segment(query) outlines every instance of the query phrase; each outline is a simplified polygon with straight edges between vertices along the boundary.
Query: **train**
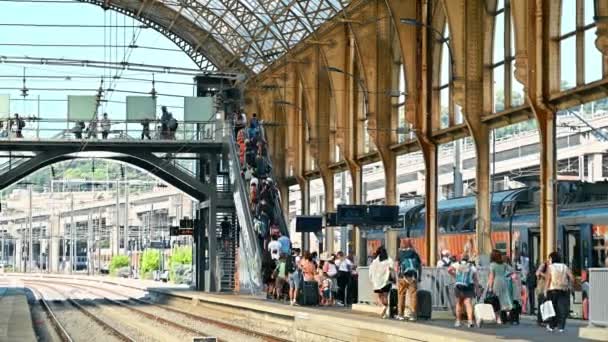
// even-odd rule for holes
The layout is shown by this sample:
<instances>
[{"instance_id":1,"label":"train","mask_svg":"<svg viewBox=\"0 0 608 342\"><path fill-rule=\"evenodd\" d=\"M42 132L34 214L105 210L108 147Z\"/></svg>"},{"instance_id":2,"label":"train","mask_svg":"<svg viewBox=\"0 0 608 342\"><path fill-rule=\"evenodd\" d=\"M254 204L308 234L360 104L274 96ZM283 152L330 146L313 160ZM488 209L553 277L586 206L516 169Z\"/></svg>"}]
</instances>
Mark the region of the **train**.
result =
<instances>
[{"instance_id":1,"label":"train","mask_svg":"<svg viewBox=\"0 0 608 342\"><path fill-rule=\"evenodd\" d=\"M608 255L608 182L589 183L578 181L560 181L556 183L557 191L557 248L573 271L578 277L586 269L593 267L608 267L605 262ZM540 190L538 185L531 184L522 188L493 192L491 202L491 220L490 229L493 248L500 250L508 254L517 253L527 256L533 266L539 265L545 259L540 254L540 226L539 222ZM439 201L438 206L438 250L448 249L455 256L460 256L466 249L475 254L475 230L476 224L474 195ZM410 239L425 261L427 253L425 239L424 205L405 206L401 204L399 212L399 239ZM369 231L366 236L368 256L380 245L385 244L383 231Z\"/></svg>"}]
</instances>

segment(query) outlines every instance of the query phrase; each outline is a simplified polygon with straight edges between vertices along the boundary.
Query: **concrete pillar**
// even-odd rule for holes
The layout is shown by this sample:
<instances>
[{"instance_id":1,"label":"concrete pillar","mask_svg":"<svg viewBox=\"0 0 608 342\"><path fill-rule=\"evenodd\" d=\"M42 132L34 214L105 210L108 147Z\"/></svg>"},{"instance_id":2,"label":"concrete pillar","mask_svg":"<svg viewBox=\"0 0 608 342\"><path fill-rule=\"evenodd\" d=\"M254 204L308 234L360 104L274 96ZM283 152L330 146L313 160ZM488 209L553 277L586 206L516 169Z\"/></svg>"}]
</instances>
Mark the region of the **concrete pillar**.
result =
<instances>
[{"instance_id":1,"label":"concrete pillar","mask_svg":"<svg viewBox=\"0 0 608 342\"><path fill-rule=\"evenodd\" d=\"M437 195L438 173L438 150L437 145L428 142L423 139L419 142L422 148L422 152L425 164L425 217L426 237L425 235L426 251L426 265L432 266L436 264L438 254L437 239L437 232L438 228L437 221Z\"/></svg>"},{"instance_id":2,"label":"concrete pillar","mask_svg":"<svg viewBox=\"0 0 608 342\"><path fill-rule=\"evenodd\" d=\"M59 239L60 234L59 217L56 215L50 215L50 237L49 260L49 268L52 273L59 273L59 268L60 260L61 256L59 255L60 237Z\"/></svg>"},{"instance_id":3,"label":"concrete pillar","mask_svg":"<svg viewBox=\"0 0 608 342\"><path fill-rule=\"evenodd\" d=\"M536 113L539 123L539 129L541 152L540 167L541 171L540 178L541 203L540 208L541 252L541 260L543 260L552 252L556 250L556 230L557 226L556 205L557 196L556 185L557 184L556 167L557 160L556 155L556 117L555 113L538 107Z\"/></svg>"},{"instance_id":4,"label":"concrete pillar","mask_svg":"<svg viewBox=\"0 0 608 342\"><path fill-rule=\"evenodd\" d=\"M14 248L15 248L15 268L18 272L22 272L24 271L23 262L23 254L22 256L23 246L22 239L16 239Z\"/></svg>"},{"instance_id":5,"label":"concrete pillar","mask_svg":"<svg viewBox=\"0 0 608 342\"><path fill-rule=\"evenodd\" d=\"M597 182L602 180L603 178L603 155L600 153L595 153L597 154L593 154L592 161L593 169L591 175L592 173L592 182Z\"/></svg>"},{"instance_id":6,"label":"concrete pillar","mask_svg":"<svg viewBox=\"0 0 608 342\"><path fill-rule=\"evenodd\" d=\"M310 184L308 180L301 178L303 179L299 179L300 188L301 192L301 203L302 207L301 209L302 215L309 215L310 211ZM310 233L301 233L301 247L302 251L309 250L310 248Z\"/></svg>"},{"instance_id":7,"label":"concrete pillar","mask_svg":"<svg viewBox=\"0 0 608 342\"><path fill-rule=\"evenodd\" d=\"M336 209L334 195L334 174L328 171L329 172L323 172L322 177L325 193L325 212L335 212ZM334 253L334 233L335 227L329 227L325 229L324 234L323 248L319 250L320 252L325 251L329 253ZM342 189L344 186L342 183Z\"/></svg>"},{"instance_id":8,"label":"concrete pillar","mask_svg":"<svg viewBox=\"0 0 608 342\"><path fill-rule=\"evenodd\" d=\"M209 275L210 282L209 287L210 292L220 291L219 280L217 276L217 263L218 259L217 250L218 252L216 231L217 227L216 208L216 199L217 197L214 191L212 195L209 199L209 206L208 211L209 215L208 220L208 228L207 232L208 240ZM209 182L215 189L217 174L217 155L211 155L209 159L210 168L209 169Z\"/></svg>"}]
</instances>

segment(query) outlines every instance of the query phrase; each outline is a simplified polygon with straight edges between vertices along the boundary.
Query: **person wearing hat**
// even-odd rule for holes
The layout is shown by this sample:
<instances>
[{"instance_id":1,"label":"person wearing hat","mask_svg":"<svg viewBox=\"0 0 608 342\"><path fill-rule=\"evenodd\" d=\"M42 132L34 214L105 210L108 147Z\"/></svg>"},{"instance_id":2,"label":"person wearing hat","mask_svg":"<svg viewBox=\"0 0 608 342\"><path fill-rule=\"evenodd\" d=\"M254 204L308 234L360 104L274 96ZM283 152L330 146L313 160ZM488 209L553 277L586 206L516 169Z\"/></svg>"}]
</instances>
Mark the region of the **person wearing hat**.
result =
<instances>
[{"instance_id":1,"label":"person wearing hat","mask_svg":"<svg viewBox=\"0 0 608 342\"><path fill-rule=\"evenodd\" d=\"M441 258L437 263L437 268L446 268L451 266L452 262L451 254L449 250L445 249L441 251Z\"/></svg>"}]
</instances>

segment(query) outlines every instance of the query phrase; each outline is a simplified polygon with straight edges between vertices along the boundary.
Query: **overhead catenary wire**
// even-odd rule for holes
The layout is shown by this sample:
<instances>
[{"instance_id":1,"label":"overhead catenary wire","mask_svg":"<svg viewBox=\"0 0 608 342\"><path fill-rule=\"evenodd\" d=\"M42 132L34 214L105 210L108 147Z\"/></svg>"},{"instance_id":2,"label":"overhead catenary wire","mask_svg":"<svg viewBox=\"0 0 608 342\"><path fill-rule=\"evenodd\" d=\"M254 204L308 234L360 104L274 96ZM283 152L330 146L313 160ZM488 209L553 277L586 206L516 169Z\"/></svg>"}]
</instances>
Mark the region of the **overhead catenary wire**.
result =
<instances>
[{"instance_id":1,"label":"overhead catenary wire","mask_svg":"<svg viewBox=\"0 0 608 342\"><path fill-rule=\"evenodd\" d=\"M69 48L102 48L111 47L116 49L121 48L137 49L150 50L163 51L184 53L181 49L167 48L156 47L152 46L132 45L110 45L112 46L97 44L68 44L52 43L48 44L30 43L4 43L0 42L0 46L15 47L21 47L44 48L52 47Z\"/></svg>"}]
</instances>

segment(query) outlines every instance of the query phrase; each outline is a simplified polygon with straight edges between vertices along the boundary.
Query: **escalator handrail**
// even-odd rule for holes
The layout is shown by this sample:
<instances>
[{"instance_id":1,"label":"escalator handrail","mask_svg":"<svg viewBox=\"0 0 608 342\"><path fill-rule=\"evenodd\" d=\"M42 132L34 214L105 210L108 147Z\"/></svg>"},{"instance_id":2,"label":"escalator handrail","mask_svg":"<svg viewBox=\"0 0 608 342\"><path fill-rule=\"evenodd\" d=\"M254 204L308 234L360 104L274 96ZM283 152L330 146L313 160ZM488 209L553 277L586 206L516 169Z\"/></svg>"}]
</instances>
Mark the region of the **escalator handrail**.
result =
<instances>
[{"instance_id":1,"label":"escalator handrail","mask_svg":"<svg viewBox=\"0 0 608 342\"><path fill-rule=\"evenodd\" d=\"M279 217L279 224L282 235L289 237L289 230L285 218L281 204L278 197L275 197L273 205L274 209L274 217ZM268 152L264 157L266 162L270 167L270 174L272 179L276 179L274 176L274 170L271 158L270 158ZM265 129L263 123L264 122L260 122L259 127L261 137L267 144Z\"/></svg>"},{"instance_id":2,"label":"escalator handrail","mask_svg":"<svg viewBox=\"0 0 608 342\"><path fill-rule=\"evenodd\" d=\"M244 239L244 243L248 246L241 245L239 249L246 257L239 261L240 266L246 264L251 267L247 268L249 277L248 281L251 286L251 291L253 295L258 289L253 286L261 287L261 262L262 256L261 247L258 243L257 236L253 224L253 218L250 210L248 192L240 172L242 166L240 163L239 155L236 149L236 141L231 123L227 122L225 124L228 129L225 134L225 138L229 146L229 151L232 167L230 167L232 182L234 185L233 191L235 203L239 199L245 223L238 221L241 225L241 232L240 237ZM258 272L259 282L253 279L252 272ZM244 229L247 234L242 234ZM255 267L260 269L251 269Z\"/></svg>"}]
</instances>

